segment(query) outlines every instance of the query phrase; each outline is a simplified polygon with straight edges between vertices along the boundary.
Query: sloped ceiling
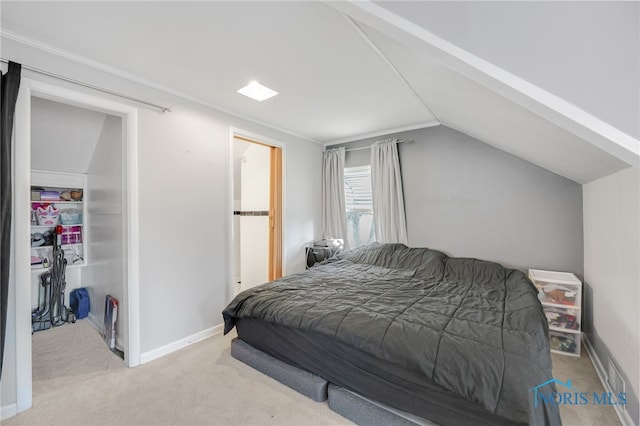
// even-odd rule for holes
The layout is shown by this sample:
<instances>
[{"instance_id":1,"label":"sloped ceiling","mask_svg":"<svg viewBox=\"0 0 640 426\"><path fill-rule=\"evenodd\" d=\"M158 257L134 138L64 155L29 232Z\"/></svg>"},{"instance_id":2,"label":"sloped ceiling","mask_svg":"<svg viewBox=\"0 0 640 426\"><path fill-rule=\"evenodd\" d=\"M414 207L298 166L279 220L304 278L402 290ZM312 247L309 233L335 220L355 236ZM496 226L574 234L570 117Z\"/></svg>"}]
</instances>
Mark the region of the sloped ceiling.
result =
<instances>
[{"instance_id":1,"label":"sloped ceiling","mask_svg":"<svg viewBox=\"0 0 640 426\"><path fill-rule=\"evenodd\" d=\"M585 143L583 139L485 87L459 74L451 72L446 68L427 57L363 25L363 30L398 69L422 99L429 99L428 105L442 124L460 131L556 173L567 176L578 182L587 182L597 177L607 175L628 166L624 161L600 150L590 143ZM458 90L449 90L452 86Z\"/></svg>"},{"instance_id":2,"label":"sloped ceiling","mask_svg":"<svg viewBox=\"0 0 640 426\"><path fill-rule=\"evenodd\" d=\"M325 144L347 141L442 123L576 181L586 182L638 163L640 142L567 102L431 34L423 28L371 2L22 2L2 1L2 37L61 53L68 57L116 69L214 107ZM254 79L280 92L275 98L259 103L234 92ZM20 52L9 58L20 61Z\"/></svg>"},{"instance_id":3,"label":"sloped ceiling","mask_svg":"<svg viewBox=\"0 0 640 426\"><path fill-rule=\"evenodd\" d=\"M35 170L53 171L84 174L88 169L97 143L100 137L107 114L93 111L40 98L34 97L31 103L32 124L31 133L31 168ZM69 123L74 123L70 127Z\"/></svg>"},{"instance_id":4,"label":"sloped ceiling","mask_svg":"<svg viewBox=\"0 0 640 426\"><path fill-rule=\"evenodd\" d=\"M640 137L640 2L608 1L573 2L565 1L375 1L384 8L412 22L474 55L483 59L568 101L634 137Z\"/></svg>"}]
</instances>

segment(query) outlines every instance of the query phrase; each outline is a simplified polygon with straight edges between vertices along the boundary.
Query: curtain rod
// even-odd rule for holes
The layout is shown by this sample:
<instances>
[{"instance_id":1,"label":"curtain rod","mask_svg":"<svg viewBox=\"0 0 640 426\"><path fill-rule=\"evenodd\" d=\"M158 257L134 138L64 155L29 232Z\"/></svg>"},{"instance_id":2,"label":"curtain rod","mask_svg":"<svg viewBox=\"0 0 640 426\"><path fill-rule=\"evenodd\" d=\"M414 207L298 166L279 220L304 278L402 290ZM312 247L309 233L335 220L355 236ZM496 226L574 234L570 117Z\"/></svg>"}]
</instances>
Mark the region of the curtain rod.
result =
<instances>
[{"instance_id":1,"label":"curtain rod","mask_svg":"<svg viewBox=\"0 0 640 426\"><path fill-rule=\"evenodd\" d=\"M366 145L368 146L353 148L345 148L345 152L361 150L368 149L372 146L370 145ZM398 140L397 143L404 143L411 142L414 140L408 139L401 139L403 140Z\"/></svg>"},{"instance_id":2,"label":"curtain rod","mask_svg":"<svg viewBox=\"0 0 640 426\"><path fill-rule=\"evenodd\" d=\"M167 112L171 112L171 108L163 106L146 101L107 89L66 77L43 70L25 65L21 65L23 69L27 70L51 77L75 84L95 90L129 100L152 108L159 109L162 113ZM7 63L10 61L0 57L0 62Z\"/></svg>"}]
</instances>

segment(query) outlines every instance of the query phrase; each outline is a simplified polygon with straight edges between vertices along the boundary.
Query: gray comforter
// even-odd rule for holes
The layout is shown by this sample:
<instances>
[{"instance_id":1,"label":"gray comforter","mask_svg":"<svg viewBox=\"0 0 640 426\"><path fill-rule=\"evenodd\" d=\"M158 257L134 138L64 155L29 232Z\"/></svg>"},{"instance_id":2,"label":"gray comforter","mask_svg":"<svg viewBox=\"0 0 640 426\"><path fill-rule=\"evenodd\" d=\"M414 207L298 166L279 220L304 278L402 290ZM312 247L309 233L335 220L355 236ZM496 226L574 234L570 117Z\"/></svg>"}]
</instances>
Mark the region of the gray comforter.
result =
<instances>
[{"instance_id":1,"label":"gray comforter","mask_svg":"<svg viewBox=\"0 0 640 426\"><path fill-rule=\"evenodd\" d=\"M552 378L547 325L535 288L522 272L505 268L496 263L466 258L451 258L440 252L423 248L409 248L400 244L374 245L346 252L331 261L300 274L291 275L246 291L238 295L223 312L226 334L233 328L235 319L247 317L324 334L375 356L402 366L415 374L423 374L443 388L483 406L488 411L515 422L539 425L561 423L557 405L534 404L534 388ZM547 385L537 391L553 392L553 385Z\"/></svg>"}]
</instances>

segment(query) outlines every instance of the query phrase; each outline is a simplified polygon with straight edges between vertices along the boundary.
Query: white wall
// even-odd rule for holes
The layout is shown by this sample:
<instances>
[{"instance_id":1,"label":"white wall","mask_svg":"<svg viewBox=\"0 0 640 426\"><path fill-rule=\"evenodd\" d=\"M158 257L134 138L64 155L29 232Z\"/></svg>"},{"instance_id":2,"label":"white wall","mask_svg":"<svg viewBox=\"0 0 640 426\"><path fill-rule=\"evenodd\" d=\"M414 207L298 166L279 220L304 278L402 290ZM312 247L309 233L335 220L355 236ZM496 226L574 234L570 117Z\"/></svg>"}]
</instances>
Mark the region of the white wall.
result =
<instances>
[{"instance_id":1,"label":"white wall","mask_svg":"<svg viewBox=\"0 0 640 426\"><path fill-rule=\"evenodd\" d=\"M284 183L285 189L283 254L287 274L304 270L303 244L320 236L320 201L321 146L200 104L162 92L31 47L3 38L2 42L3 56L22 63L172 107L173 112L163 114L145 107L138 108L139 177L140 299L140 315L141 353L146 353L222 324L221 312L229 301L231 284L227 282L229 267L227 240L231 233L231 218L229 162L229 130L230 126L281 141L285 146ZM25 76L96 96L101 94L72 84L25 72ZM2 379L2 406L13 404L16 399L16 390L10 379ZM15 354L8 354L3 368L10 377L15 366ZM8 330L7 351L11 352L13 331Z\"/></svg>"},{"instance_id":2,"label":"white wall","mask_svg":"<svg viewBox=\"0 0 640 426\"><path fill-rule=\"evenodd\" d=\"M444 39L570 102L610 124L633 136L640 136L640 28L640 3L619 1L519 2L475 2L471 1L453 2L401 2L385 1L378 4L420 25Z\"/></svg>"},{"instance_id":3,"label":"white wall","mask_svg":"<svg viewBox=\"0 0 640 426\"><path fill-rule=\"evenodd\" d=\"M242 170L241 165L244 152L250 147L250 143L239 139L234 139L233 144L233 186L234 192L233 196L234 202L233 232L234 268L234 273L233 277L235 289L234 294L241 292L241 250L240 233L241 215L234 213L241 211L241 197L242 187L241 183L242 177Z\"/></svg>"},{"instance_id":4,"label":"white wall","mask_svg":"<svg viewBox=\"0 0 640 426\"><path fill-rule=\"evenodd\" d=\"M319 182L313 192L314 198L304 205L299 201L311 198L290 188L294 182L305 179L307 169L321 171L321 147L184 101L171 100L174 112L162 115L146 109L139 109L140 205L140 250L141 352L146 352L212 327L221 324L221 312L229 300L227 277L229 259L226 249L226 239L231 235L226 223L233 206L226 203L229 184L228 163L228 134L230 125L287 142L285 229L284 255L287 260L287 273L303 270L302 245L319 233ZM300 263L288 262L290 258L300 258ZM167 203L167 199L178 200L178 205ZM301 222L310 225L302 229Z\"/></svg>"},{"instance_id":5,"label":"white wall","mask_svg":"<svg viewBox=\"0 0 640 426\"><path fill-rule=\"evenodd\" d=\"M321 238L321 210L322 204L321 195L322 152L324 148L318 145L310 143L303 144L297 143L289 143L283 153L284 168L283 175L283 200L284 205L283 220L283 275L305 271L306 259L304 249L307 243Z\"/></svg>"},{"instance_id":6,"label":"white wall","mask_svg":"<svg viewBox=\"0 0 640 426\"><path fill-rule=\"evenodd\" d=\"M32 169L82 174L86 173L87 167L91 160L96 144L100 136L107 114L35 97L32 100L32 115L31 142L32 150L31 165Z\"/></svg>"},{"instance_id":7,"label":"white wall","mask_svg":"<svg viewBox=\"0 0 640 426\"><path fill-rule=\"evenodd\" d=\"M269 261L269 216L240 216L240 240L241 289L245 290L268 281ZM256 144L251 144L245 150L240 163L241 173L241 211L269 211L270 207L270 147Z\"/></svg>"},{"instance_id":8,"label":"white wall","mask_svg":"<svg viewBox=\"0 0 640 426\"><path fill-rule=\"evenodd\" d=\"M587 184L583 185L584 207L585 312L584 329L606 369L607 357L611 357L623 372L627 383L628 401L627 409L637 425L640 421L638 411L638 399L640 388L640 351L639 332L640 316L638 307L640 299L640 169L631 168Z\"/></svg>"},{"instance_id":9,"label":"white wall","mask_svg":"<svg viewBox=\"0 0 640 426\"><path fill-rule=\"evenodd\" d=\"M234 295L241 291L241 253L240 232L241 216L234 213L233 220L233 244L234 258L233 273ZM234 211L240 211L240 200L234 200Z\"/></svg>"},{"instance_id":10,"label":"white wall","mask_svg":"<svg viewBox=\"0 0 640 426\"><path fill-rule=\"evenodd\" d=\"M264 283L268 281L269 251L269 216L240 216L240 243L241 269L240 278L242 291Z\"/></svg>"},{"instance_id":11,"label":"white wall","mask_svg":"<svg viewBox=\"0 0 640 426\"><path fill-rule=\"evenodd\" d=\"M573 272L581 276L583 269L582 216L582 188L579 184L447 127L443 125L369 139L349 144L355 146L369 145L374 141L393 137L413 140L398 146L402 176L409 246L441 250L454 257L471 257L494 261L509 267L525 270L532 268ZM370 164L370 150L347 151L345 162L349 166Z\"/></svg>"},{"instance_id":12,"label":"white wall","mask_svg":"<svg viewBox=\"0 0 640 426\"><path fill-rule=\"evenodd\" d=\"M243 211L262 211L269 210L270 204L270 148L266 146L255 144L251 144L245 151L241 165L241 207Z\"/></svg>"},{"instance_id":13,"label":"white wall","mask_svg":"<svg viewBox=\"0 0 640 426\"><path fill-rule=\"evenodd\" d=\"M86 188L84 197L87 203L88 214L85 221L85 245L87 252L87 264L82 270L82 286L88 288L90 300L90 319L101 331L104 327L105 295L111 295L122 303L124 293L123 212L123 199L126 195L123 191L122 163L123 159L122 144L122 118L113 116L107 116L91 160L86 172ZM117 322L116 347L123 348L123 334L126 328L122 316L121 311Z\"/></svg>"}]
</instances>

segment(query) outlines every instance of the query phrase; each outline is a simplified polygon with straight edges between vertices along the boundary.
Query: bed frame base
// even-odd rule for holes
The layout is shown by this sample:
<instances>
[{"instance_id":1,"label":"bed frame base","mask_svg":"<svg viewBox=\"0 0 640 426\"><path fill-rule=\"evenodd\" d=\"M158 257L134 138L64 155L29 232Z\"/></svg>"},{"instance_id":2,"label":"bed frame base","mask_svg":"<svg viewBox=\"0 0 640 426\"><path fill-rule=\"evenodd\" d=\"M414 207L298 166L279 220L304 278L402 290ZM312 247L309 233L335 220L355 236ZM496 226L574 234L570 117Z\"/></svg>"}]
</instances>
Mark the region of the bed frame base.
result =
<instances>
[{"instance_id":1,"label":"bed frame base","mask_svg":"<svg viewBox=\"0 0 640 426\"><path fill-rule=\"evenodd\" d=\"M359 425L385 426L389 425L410 426L437 426L426 419L390 407L363 397L344 388L331 384L324 379L305 370L292 366L269 355L257 349L238 338L233 338L231 345L231 356L280 382L317 402L322 402L328 399L328 408Z\"/></svg>"},{"instance_id":2,"label":"bed frame base","mask_svg":"<svg viewBox=\"0 0 640 426\"><path fill-rule=\"evenodd\" d=\"M384 404L371 400L344 388L329 383L328 396L328 402L330 409L348 419L359 425L376 426L385 426L389 425L400 426L437 426L428 420L400 410L395 409Z\"/></svg>"},{"instance_id":3,"label":"bed frame base","mask_svg":"<svg viewBox=\"0 0 640 426\"><path fill-rule=\"evenodd\" d=\"M326 400L328 396L328 383L325 379L301 369L290 365L271 356L257 349L238 338L233 338L231 345L231 356L236 359L275 379L280 382L317 402L322 402Z\"/></svg>"}]
</instances>

